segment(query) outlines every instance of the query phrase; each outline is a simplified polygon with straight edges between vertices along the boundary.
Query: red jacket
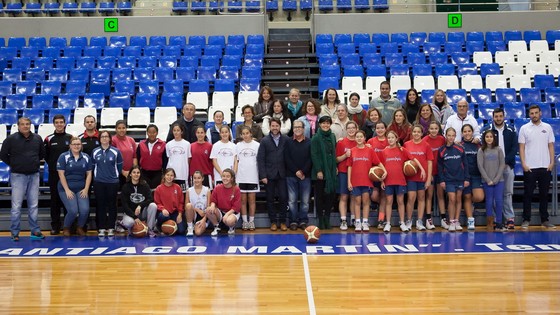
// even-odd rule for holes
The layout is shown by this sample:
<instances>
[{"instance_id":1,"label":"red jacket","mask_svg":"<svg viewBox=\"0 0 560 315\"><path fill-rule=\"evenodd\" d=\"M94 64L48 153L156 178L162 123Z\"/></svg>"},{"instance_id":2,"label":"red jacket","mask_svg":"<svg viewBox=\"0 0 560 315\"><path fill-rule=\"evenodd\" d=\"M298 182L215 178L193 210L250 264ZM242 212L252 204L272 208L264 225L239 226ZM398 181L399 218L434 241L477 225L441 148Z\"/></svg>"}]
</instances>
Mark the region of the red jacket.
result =
<instances>
[{"instance_id":1,"label":"red jacket","mask_svg":"<svg viewBox=\"0 0 560 315\"><path fill-rule=\"evenodd\" d=\"M142 170L153 171L158 171L163 170L165 164L167 166L167 157L165 147L165 142L158 138L157 138L151 153L151 155L148 146L148 140L141 141L138 145L136 153L138 160L139 165Z\"/></svg>"},{"instance_id":2,"label":"red jacket","mask_svg":"<svg viewBox=\"0 0 560 315\"><path fill-rule=\"evenodd\" d=\"M167 210L170 214L176 211L180 212L184 212L184 195L180 186L174 183L172 186L167 186L161 183L154 192L154 200L157 206L157 210L160 211Z\"/></svg>"},{"instance_id":3,"label":"red jacket","mask_svg":"<svg viewBox=\"0 0 560 315\"><path fill-rule=\"evenodd\" d=\"M211 202L215 203L216 207L222 211L227 212L233 209L236 213L240 213L241 204L240 200L241 196L239 187L237 185L230 188L226 188L223 184L219 184L221 185L216 186L212 193Z\"/></svg>"}]
</instances>

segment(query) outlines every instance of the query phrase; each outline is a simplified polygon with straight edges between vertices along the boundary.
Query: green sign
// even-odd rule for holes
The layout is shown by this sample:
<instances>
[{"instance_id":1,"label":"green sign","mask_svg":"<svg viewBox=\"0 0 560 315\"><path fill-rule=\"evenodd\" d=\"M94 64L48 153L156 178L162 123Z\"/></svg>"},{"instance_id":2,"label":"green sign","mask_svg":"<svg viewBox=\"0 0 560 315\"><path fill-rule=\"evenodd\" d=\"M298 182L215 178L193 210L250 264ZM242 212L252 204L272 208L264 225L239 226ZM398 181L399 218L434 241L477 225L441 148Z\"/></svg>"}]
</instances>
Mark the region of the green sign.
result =
<instances>
[{"instance_id":1,"label":"green sign","mask_svg":"<svg viewBox=\"0 0 560 315\"><path fill-rule=\"evenodd\" d=\"M454 14L448 14L448 28L461 28L462 26L462 14L458 13Z\"/></svg>"},{"instance_id":2,"label":"green sign","mask_svg":"<svg viewBox=\"0 0 560 315\"><path fill-rule=\"evenodd\" d=\"M104 32L118 32L118 18L105 18L104 21Z\"/></svg>"}]
</instances>

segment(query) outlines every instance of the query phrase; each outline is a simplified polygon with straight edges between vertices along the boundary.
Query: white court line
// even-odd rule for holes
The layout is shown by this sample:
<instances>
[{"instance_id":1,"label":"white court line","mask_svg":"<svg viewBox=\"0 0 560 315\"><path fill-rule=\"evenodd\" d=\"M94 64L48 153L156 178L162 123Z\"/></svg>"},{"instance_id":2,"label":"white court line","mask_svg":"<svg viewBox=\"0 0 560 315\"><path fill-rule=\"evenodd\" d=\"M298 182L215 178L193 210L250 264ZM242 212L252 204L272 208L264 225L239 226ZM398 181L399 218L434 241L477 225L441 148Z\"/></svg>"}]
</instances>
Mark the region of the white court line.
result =
<instances>
[{"instance_id":1,"label":"white court line","mask_svg":"<svg viewBox=\"0 0 560 315\"><path fill-rule=\"evenodd\" d=\"M315 306L313 293L312 289L310 276L308 263L307 258L307 254L303 253L302 255L304 271L306 286L308 300L309 308L309 314L312 315L316 315L316 311Z\"/></svg>"}]
</instances>

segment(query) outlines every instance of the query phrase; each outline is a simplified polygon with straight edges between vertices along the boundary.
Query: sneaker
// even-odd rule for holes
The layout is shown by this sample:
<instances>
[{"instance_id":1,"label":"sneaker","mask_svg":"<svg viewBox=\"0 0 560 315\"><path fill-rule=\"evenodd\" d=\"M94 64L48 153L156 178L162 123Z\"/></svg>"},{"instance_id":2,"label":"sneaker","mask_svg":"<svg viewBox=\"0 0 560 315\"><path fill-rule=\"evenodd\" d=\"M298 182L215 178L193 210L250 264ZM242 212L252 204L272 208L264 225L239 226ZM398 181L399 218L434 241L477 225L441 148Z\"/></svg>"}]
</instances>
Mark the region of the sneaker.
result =
<instances>
[{"instance_id":1,"label":"sneaker","mask_svg":"<svg viewBox=\"0 0 560 315\"><path fill-rule=\"evenodd\" d=\"M45 238L45 236L40 232L42 231L36 231L38 232L34 232L30 234L31 241L32 240L41 240Z\"/></svg>"},{"instance_id":2,"label":"sneaker","mask_svg":"<svg viewBox=\"0 0 560 315\"><path fill-rule=\"evenodd\" d=\"M426 227L428 230L432 230L435 229L435 224L434 226L433 221L430 217L430 219L427 219L426 222Z\"/></svg>"},{"instance_id":3,"label":"sneaker","mask_svg":"<svg viewBox=\"0 0 560 315\"><path fill-rule=\"evenodd\" d=\"M290 230L294 231L297 230L298 226L297 223L293 222L295 223L290 223L290 227L289 225Z\"/></svg>"},{"instance_id":4,"label":"sneaker","mask_svg":"<svg viewBox=\"0 0 560 315\"><path fill-rule=\"evenodd\" d=\"M60 229L53 229L50 231L50 235L59 235L60 233Z\"/></svg>"},{"instance_id":5,"label":"sneaker","mask_svg":"<svg viewBox=\"0 0 560 315\"><path fill-rule=\"evenodd\" d=\"M105 229L102 229L98 230L98 237L105 237L106 233L105 235L106 230Z\"/></svg>"},{"instance_id":6,"label":"sneaker","mask_svg":"<svg viewBox=\"0 0 560 315\"><path fill-rule=\"evenodd\" d=\"M514 220L512 219L508 219L506 223L508 231L509 230L514 230L515 228Z\"/></svg>"},{"instance_id":7,"label":"sneaker","mask_svg":"<svg viewBox=\"0 0 560 315\"><path fill-rule=\"evenodd\" d=\"M340 230L345 231L348 229L347 221L346 220L342 220L344 221L341 221L340 228Z\"/></svg>"},{"instance_id":8,"label":"sneaker","mask_svg":"<svg viewBox=\"0 0 560 315\"><path fill-rule=\"evenodd\" d=\"M400 224L400 228L402 232L409 232L410 230L408 228L407 224L405 222L401 222Z\"/></svg>"},{"instance_id":9,"label":"sneaker","mask_svg":"<svg viewBox=\"0 0 560 315\"><path fill-rule=\"evenodd\" d=\"M542 227L545 228L549 228L554 229L556 228L554 224L553 226L552 222L551 224L550 221L546 221L542 223Z\"/></svg>"},{"instance_id":10,"label":"sneaker","mask_svg":"<svg viewBox=\"0 0 560 315\"><path fill-rule=\"evenodd\" d=\"M388 233L391 231L391 225L388 221L387 223L385 223L383 230L383 232Z\"/></svg>"},{"instance_id":11,"label":"sneaker","mask_svg":"<svg viewBox=\"0 0 560 315\"><path fill-rule=\"evenodd\" d=\"M270 228L271 231L277 231L278 228L276 223L271 223Z\"/></svg>"},{"instance_id":12,"label":"sneaker","mask_svg":"<svg viewBox=\"0 0 560 315\"><path fill-rule=\"evenodd\" d=\"M455 230L458 231L462 231L462 226L461 226L459 221L457 219L455 222Z\"/></svg>"},{"instance_id":13,"label":"sneaker","mask_svg":"<svg viewBox=\"0 0 560 315\"><path fill-rule=\"evenodd\" d=\"M448 227L448 231L452 232L456 231L456 226L454 220L453 220L449 223ZM442 228L443 226L443 220L442 222Z\"/></svg>"},{"instance_id":14,"label":"sneaker","mask_svg":"<svg viewBox=\"0 0 560 315\"><path fill-rule=\"evenodd\" d=\"M406 223L406 225L409 231L412 229L412 220L407 220Z\"/></svg>"},{"instance_id":15,"label":"sneaker","mask_svg":"<svg viewBox=\"0 0 560 315\"><path fill-rule=\"evenodd\" d=\"M149 230L148 232L148 236L151 238L157 237L158 236L158 232L154 230Z\"/></svg>"},{"instance_id":16,"label":"sneaker","mask_svg":"<svg viewBox=\"0 0 560 315\"><path fill-rule=\"evenodd\" d=\"M19 240L19 235L11 235L11 240L15 242L18 242Z\"/></svg>"},{"instance_id":17,"label":"sneaker","mask_svg":"<svg viewBox=\"0 0 560 315\"><path fill-rule=\"evenodd\" d=\"M475 230L475 221L473 217L472 219L468 219L467 228L469 230Z\"/></svg>"},{"instance_id":18,"label":"sneaker","mask_svg":"<svg viewBox=\"0 0 560 315\"><path fill-rule=\"evenodd\" d=\"M235 233L235 229L234 227L230 227L228 231L228 235L234 235Z\"/></svg>"},{"instance_id":19,"label":"sneaker","mask_svg":"<svg viewBox=\"0 0 560 315\"><path fill-rule=\"evenodd\" d=\"M120 220L118 220L115 225L115 231L118 233L123 233L127 230L126 229L122 224L122 221Z\"/></svg>"},{"instance_id":20,"label":"sneaker","mask_svg":"<svg viewBox=\"0 0 560 315\"><path fill-rule=\"evenodd\" d=\"M245 231L249 229L249 222L243 222L242 225L242 230Z\"/></svg>"},{"instance_id":21,"label":"sneaker","mask_svg":"<svg viewBox=\"0 0 560 315\"><path fill-rule=\"evenodd\" d=\"M194 228L192 227L188 227L187 229L187 233L186 235L187 237L194 236Z\"/></svg>"},{"instance_id":22,"label":"sneaker","mask_svg":"<svg viewBox=\"0 0 560 315\"><path fill-rule=\"evenodd\" d=\"M450 226L449 227L449 223L447 219L445 218L446 219L442 219L441 222L441 227L444 229L448 230Z\"/></svg>"},{"instance_id":23,"label":"sneaker","mask_svg":"<svg viewBox=\"0 0 560 315\"><path fill-rule=\"evenodd\" d=\"M386 224L386 222L382 220L381 219L378 223L377 228L379 230L383 230Z\"/></svg>"},{"instance_id":24,"label":"sneaker","mask_svg":"<svg viewBox=\"0 0 560 315\"><path fill-rule=\"evenodd\" d=\"M250 221L249 224L249 229L250 231L254 231L255 229L255 225L254 221Z\"/></svg>"},{"instance_id":25,"label":"sneaker","mask_svg":"<svg viewBox=\"0 0 560 315\"><path fill-rule=\"evenodd\" d=\"M368 222L364 222L360 225L362 225L362 232L364 232L368 233L370 229L369 224Z\"/></svg>"},{"instance_id":26,"label":"sneaker","mask_svg":"<svg viewBox=\"0 0 560 315\"><path fill-rule=\"evenodd\" d=\"M355 226L355 218L351 218L350 222L350 226L353 226L351 227Z\"/></svg>"},{"instance_id":27,"label":"sneaker","mask_svg":"<svg viewBox=\"0 0 560 315\"><path fill-rule=\"evenodd\" d=\"M218 227L214 227L214 229L211 233L211 236L217 236L219 232L221 229Z\"/></svg>"},{"instance_id":28,"label":"sneaker","mask_svg":"<svg viewBox=\"0 0 560 315\"><path fill-rule=\"evenodd\" d=\"M416 223L416 230L418 231L422 231L426 230L426 228L423 223L422 220L417 220Z\"/></svg>"},{"instance_id":29,"label":"sneaker","mask_svg":"<svg viewBox=\"0 0 560 315\"><path fill-rule=\"evenodd\" d=\"M501 223L496 223L494 229L494 231L500 232L507 231L507 228Z\"/></svg>"},{"instance_id":30,"label":"sneaker","mask_svg":"<svg viewBox=\"0 0 560 315\"><path fill-rule=\"evenodd\" d=\"M107 236L109 237L113 237L115 234L115 230L113 229L108 229Z\"/></svg>"},{"instance_id":31,"label":"sneaker","mask_svg":"<svg viewBox=\"0 0 560 315\"><path fill-rule=\"evenodd\" d=\"M525 219L522 223L521 227L523 228L521 229L528 229L530 224L530 223L529 221L525 221Z\"/></svg>"},{"instance_id":32,"label":"sneaker","mask_svg":"<svg viewBox=\"0 0 560 315\"><path fill-rule=\"evenodd\" d=\"M355 227L355 231L356 233L360 233L362 230L362 225L360 224L356 224Z\"/></svg>"}]
</instances>

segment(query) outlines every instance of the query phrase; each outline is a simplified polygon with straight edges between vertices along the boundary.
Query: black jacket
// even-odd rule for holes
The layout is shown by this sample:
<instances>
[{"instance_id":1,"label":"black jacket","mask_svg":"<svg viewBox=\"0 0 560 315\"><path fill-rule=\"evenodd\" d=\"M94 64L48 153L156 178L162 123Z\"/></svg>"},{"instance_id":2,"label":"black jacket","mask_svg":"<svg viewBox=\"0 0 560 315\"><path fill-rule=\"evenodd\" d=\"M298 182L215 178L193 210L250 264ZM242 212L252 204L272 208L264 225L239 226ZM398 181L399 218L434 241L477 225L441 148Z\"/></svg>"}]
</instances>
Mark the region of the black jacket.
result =
<instances>
[{"instance_id":1,"label":"black jacket","mask_svg":"<svg viewBox=\"0 0 560 315\"><path fill-rule=\"evenodd\" d=\"M311 143L310 139L306 138L300 142L294 139L288 139L284 151L284 159L286 166L286 177L296 177L296 172L300 170L303 172L306 178L310 178L311 174L311 169L312 165L311 158Z\"/></svg>"},{"instance_id":2,"label":"black jacket","mask_svg":"<svg viewBox=\"0 0 560 315\"><path fill-rule=\"evenodd\" d=\"M196 142L197 140L195 133L195 126L204 126L204 124L195 118L190 122L188 122L182 117L181 117L172 124L177 123L181 124L184 128L183 139L187 140L190 143ZM169 142L170 140L174 139L172 129L170 128L165 142Z\"/></svg>"},{"instance_id":3,"label":"black jacket","mask_svg":"<svg viewBox=\"0 0 560 315\"><path fill-rule=\"evenodd\" d=\"M259 179L265 179L263 178L271 179L286 178L286 170L284 158L284 152L286 144L289 139L286 135L280 135L279 143L277 147L271 133L261 140L257 156L257 160L259 173Z\"/></svg>"},{"instance_id":4,"label":"black jacket","mask_svg":"<svg viewBox=\"0 0 560 315\"><path fill-rule=\"evenodd\" d=\"M134 219L136 219L135 210L137 206L140 206L142 209L148 206L153 200L152 193L150 187L144 182L139 183L138 185L134 185L129 181L123 185L121 193L121 198L123 209L125 214Z\"/></svg>"},{"instance_id":5,"label":"black jacket","mask_svg":"<svg viewBox=\"0 0 560 315\"><path fill-rule=\"evenodd\" d=\"M10 166L11 172L14 173L30 175L39 172L40 168L40 162L45 158L45 149L42 138L37 134L31 132L26 139L19 131L5 138L0 151L0 159Z\"/></svg>"},{"instance_id":6,"label":"black jacket","mask_svg":"<svg viewBox=\"0 0 560 315\"><path fill-rule=\"evenodd\" d=\"M57 172L56 167L57 161L60 155L65 152L69 151L70 142L72 135L65 132L63 133L54 133L49 135L44 139L45 153L45 160L48 166L50 172Z\"/></svg>"}]
</instances>

